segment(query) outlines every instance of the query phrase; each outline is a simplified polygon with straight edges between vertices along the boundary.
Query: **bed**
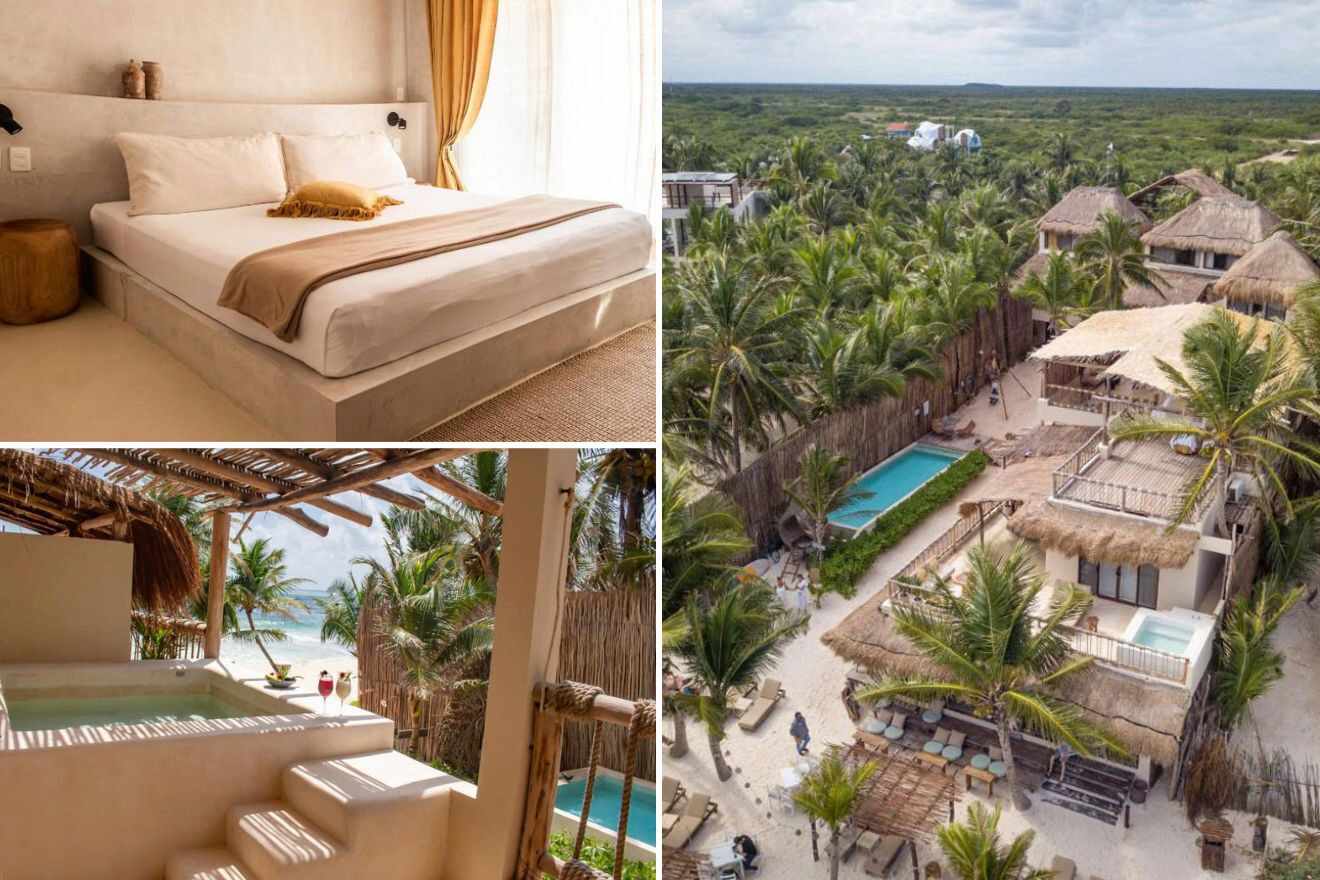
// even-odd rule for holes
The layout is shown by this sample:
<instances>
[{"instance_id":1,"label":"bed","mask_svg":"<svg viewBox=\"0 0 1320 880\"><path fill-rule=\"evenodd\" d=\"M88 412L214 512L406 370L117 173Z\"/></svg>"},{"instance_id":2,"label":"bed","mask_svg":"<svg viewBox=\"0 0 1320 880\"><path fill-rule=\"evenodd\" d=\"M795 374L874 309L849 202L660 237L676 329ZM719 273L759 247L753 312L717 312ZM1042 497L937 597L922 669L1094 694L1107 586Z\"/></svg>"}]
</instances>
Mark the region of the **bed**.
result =
<instances>
[{"instance_id":1,"label":"bed","mask_svg":"<svg viewBox=\"0 0 1320 880\"><path fill-rule=\"evenodd\" d=\"M286 344L260 323L216 303L227 274L242 259L252 253L295 241L344 231L345 223L330 219L266 217L267 204L181 214L130 216L128 201L97 204L90 210L94 244L126 267L191 308L248 339L299 361L326 378L348 377L512 319L536 307L644 270L651 254L652 230L645 216L616 207L511 238L341 279L316 290L308 299L297 337ZM411 182L379 190L403 203L358 226L379 225L481 207L501 200L493 197L447 190Z\"/></svg>"}]
</instances>

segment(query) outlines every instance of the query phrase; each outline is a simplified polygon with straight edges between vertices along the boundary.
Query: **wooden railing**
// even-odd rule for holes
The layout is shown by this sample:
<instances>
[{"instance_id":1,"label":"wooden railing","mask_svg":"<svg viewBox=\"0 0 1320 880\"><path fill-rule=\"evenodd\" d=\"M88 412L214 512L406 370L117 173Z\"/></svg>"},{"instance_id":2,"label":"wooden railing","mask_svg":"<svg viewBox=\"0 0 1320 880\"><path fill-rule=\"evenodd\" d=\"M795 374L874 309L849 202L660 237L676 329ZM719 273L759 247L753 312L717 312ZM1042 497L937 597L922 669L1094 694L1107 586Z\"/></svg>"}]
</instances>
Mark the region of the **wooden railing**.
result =
<instances>
[{"instance_id":1,"label":"wooden railing","mask_svg":"<svg viewBox=\"0 0 1320 880\"><path fill-rule=\"evenodd\" d=\"M532 754L516 878L520 880L540 880L542 874L557 878L564 875L566 863L550 854L547 847L559 778L559 762L564 728L567 722L580 721L635 730L634 750L652 747L648 744L656 735L655 707L653 703L629 701L603 694L594 695L588 707L571 707L560 705L548 698L564 685L537 685L533 698L534 705ZM617 880L621 877L627 828L621 815L616 832L616 858L612 877ZM624 790L625 802L631 791L631 778L625 773ZM588 811L584 804L581 820L586 821Z\"/></svg>"},{"instance_id":2,"label":"wooden railing","mask_svg":"<svg viewBox=\"0 0 1320 880\"><path fill-rule=\"evenodd\" d=\"M923 550L887 583L886 590L891 607L898 606L936 618L947 618L940 595L922 583L921 573L926 567L943 563L959 549L971 535L1000 515L1011 515L1022 503L1016 500L1002 500L986 508L984 518L974 515L962 518ZM1186 683L1189 661L1184 657L1133 643L1114 637L1064 624L1058 627L1058 633L1068 641L1073 651L1094 657L1101 662L1119 668L1182 684ZM1044 618L1032 617L1036 627L1043 625Z\"/></svg>"},{"instance_id":3,"label":"wooden railing","mask_svg":"<svg viewBox=\"0 0 1320 880\"><path fill-rule=\"evenodd\" d=\"M1100 428L1052 474L1052 490L1054 496L1100 508L1166 520L1174 520L1182 507L1183 496L1142 487L1097 480L1083 475L1100 453L1099 448L1104 439L1106 429ZM1203 491L1191 513L1192 517L1199 517L1216 495L1212 487Z\"/></svg>"},{"instance_id":4,"label":"wooden railing","mask_svg":"<svg viewBox=\"0 0 1320 880\"><path fill-rule=\"evenodd\" d=\"M1047 384L1043 383L1042 395L1051 406L1082 411L1098 413L1104 408L1095 399L1095 395L1089 390L1076 386Z\"/></svg>"},{"instance_id":5,"label":"wooden railing","mask_svg":"<svg viewBox=\"0 0 1320 880\"><path fill-rule=\"evenodd\" d=\"M204 643L207 626L204 621L188 618L179 618L133 610L131 614L132 659L199 659L204 656Z\"/></svg>"}]
</instances>

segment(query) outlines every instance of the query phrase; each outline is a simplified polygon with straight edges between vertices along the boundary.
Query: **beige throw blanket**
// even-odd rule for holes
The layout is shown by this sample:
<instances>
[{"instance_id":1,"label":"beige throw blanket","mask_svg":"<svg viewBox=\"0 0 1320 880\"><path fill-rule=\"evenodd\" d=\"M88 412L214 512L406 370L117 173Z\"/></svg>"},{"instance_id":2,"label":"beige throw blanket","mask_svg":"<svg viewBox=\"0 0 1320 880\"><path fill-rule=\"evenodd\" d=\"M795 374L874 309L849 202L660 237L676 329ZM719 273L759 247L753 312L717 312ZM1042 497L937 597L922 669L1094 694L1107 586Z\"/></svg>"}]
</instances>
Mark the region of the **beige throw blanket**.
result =
<instances>
[{"instance_id":1,"label":"beige throw blanket","mask_svg":"<svg viewBox=\"0 0 1320 880\"><path fill-rule=\"evenodd\" d=\"M521 198L478 209L356 229L308 239L261 251L244 258L229 272L218 304L235 310L263 324L286 343L296 337L305 301L314 289L338 279L435 255L512 237L617 206L610 204L537 195Z\"/></svg>"}]
</instances>

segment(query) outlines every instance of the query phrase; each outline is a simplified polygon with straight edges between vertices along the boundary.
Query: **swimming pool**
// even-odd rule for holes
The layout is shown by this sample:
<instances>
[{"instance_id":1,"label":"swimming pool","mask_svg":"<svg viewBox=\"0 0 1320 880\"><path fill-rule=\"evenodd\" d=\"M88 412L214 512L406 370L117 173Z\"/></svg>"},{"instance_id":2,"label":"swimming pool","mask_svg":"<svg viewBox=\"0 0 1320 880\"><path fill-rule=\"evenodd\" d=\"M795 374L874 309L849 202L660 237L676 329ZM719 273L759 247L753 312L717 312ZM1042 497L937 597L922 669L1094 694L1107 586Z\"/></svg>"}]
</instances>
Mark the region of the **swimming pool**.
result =
<instances>
[{"instance_id":1,"label":"swimming pool","mask_svg":"<svg viewBox=\"0 0 1320 880\"><path fill-rule=\"evenodd\" d=\"M655 846L656 814L656 794L653 786L635 780L631 796L626 837L651 847ZM590 810L588 816L589 821L606 829L617 832L622 802L622 778L602 772L596 778ZM555 808L579 818L585 794L586 776L581 776L560 784L556 792Z\"/></svg>"},{"instance_id":2,"label":"swimming pool","mask_svg":"<svg viewBox=\"0 0 1320 880\"><path fill-rule=\"evenodd\" d=\"M1133 643L1180 656L1188 656L1188 649L1195 632L1192 629L1148 615L1142 621L1129 640Z\"/></svg>"},{"instance_id":3,"label":"swimming pool","mask_svg":"<svg viewBox=\"0 0 1320 880\"><path fill-rule=\"evenodd\" d=\"M833 510L828 519L831 526L855 532L865 529L888 510L962 457L961 453L926 445L916 444L905 449L865 473L856 484L857 492L870 493L868 497L856 499Z\"/></svg>"}]
</instances>

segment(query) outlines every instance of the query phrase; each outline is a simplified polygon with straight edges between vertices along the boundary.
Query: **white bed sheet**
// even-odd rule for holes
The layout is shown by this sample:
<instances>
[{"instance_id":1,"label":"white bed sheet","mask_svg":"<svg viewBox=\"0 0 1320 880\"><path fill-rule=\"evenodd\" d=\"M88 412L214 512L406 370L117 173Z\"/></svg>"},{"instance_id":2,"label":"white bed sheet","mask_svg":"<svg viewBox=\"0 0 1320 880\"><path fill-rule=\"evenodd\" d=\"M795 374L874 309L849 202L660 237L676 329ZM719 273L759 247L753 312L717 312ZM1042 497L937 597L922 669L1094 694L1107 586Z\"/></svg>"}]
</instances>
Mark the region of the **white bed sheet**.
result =
<instances>
[{"instance_id":1,"label":"white bed sheet","mask_svg":"<svg viewBox=\"0 0 1320 880\"><path fill-rule=\"evenodd\" d=\"M296 358L327 377L342 377L384 364L520 313L535 306L644 268L651 254L652 230L644 215L620 209L602 211L507 239L337 280L314 291L307 299L296 339L286 344L258 322L216 303L231 267L250 254L294 241L345 231L360 225L324 219L266 218L267 204L186 214L129 217L127 201L94 205L91 214L95 243L155 284L242 335ZM366 223L381 224L481 207L504 199L409 183L379 190L404 202Z\"/></svg>"}]
</instances>

